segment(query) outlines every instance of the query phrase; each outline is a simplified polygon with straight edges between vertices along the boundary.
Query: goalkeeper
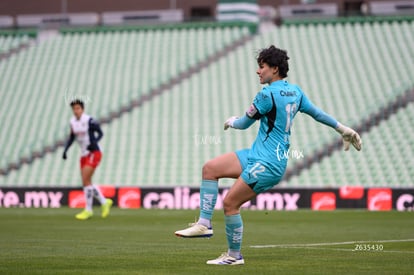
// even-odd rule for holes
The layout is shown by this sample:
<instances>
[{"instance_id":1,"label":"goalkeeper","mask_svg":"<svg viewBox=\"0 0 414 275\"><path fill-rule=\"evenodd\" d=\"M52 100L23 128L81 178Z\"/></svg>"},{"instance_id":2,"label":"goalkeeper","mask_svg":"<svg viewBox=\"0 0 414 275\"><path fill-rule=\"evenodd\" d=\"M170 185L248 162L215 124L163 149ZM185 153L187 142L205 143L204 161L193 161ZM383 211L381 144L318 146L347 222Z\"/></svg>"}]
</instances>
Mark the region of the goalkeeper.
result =
<instances>
[{"instance_id":1,"label":"goalkeeper","mask_svg":"<svg viewBox=\"0 0 414 275\"><path fill-rule=\"evenodd\" d=\"M260 120L260 127L256 138L251 148L225 154L217 157L204 164L202 172L202 179L200 191L200 213L199 220L188 228L174 232L177 236L190 238L199 237L211 237L213 233L211 221L218 192L218 179L223 178L237 178L224 199L223 204L225 219L225 228L228 246L228 250L216 259L208 260L206 264L229 265L245 264L241 252L241 247L243 235L243 223L240 213L241 205L278 184L284 175L287 164L287 158L278 158L276 154L284 151L288 153L290 132L294 117L298 111L309 115L317 121L334 129L342 136L345 151L349 149L351 143L359 152L362 144L360 137L354 130L343 125L314 105L297 85L290 84L285 79L289 69L287 52L273 46L260 50L257 60L258 66L257 73L261 84L268 84L255 97L251 105L242 117L231 117L224 123L224 130L229 128L246 129L256 121Z\"/></svg>"}]
</instances>

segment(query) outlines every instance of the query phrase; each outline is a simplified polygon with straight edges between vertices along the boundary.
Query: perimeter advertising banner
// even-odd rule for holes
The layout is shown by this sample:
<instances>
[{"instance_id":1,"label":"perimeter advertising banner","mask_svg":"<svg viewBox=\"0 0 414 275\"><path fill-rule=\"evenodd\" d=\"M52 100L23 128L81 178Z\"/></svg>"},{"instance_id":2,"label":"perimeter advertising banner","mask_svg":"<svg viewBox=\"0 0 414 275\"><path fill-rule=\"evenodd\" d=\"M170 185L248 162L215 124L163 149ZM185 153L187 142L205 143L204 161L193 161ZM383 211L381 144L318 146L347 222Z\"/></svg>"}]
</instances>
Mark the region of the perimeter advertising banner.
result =
<instances>
[{"instance_id":1,"label":"perimeter advertising banner","mask_svg":"<svg viewBox=\"0 0 414 275\"><path fill-rule=\"evenodd\" d=\"M373 211L388 211L394 209L400 211L414 211L414 188L366 188L358 186L346 186L338 188L278 188L259 195L254 199L244 204L243 208L254 210L285 210L289 211L301 209L324 210L347 209L351 208L366 209ZM155 208L164 209L197 209L199 205L199 189L186 187L161 188L120 187L110 186L99 186L105 196L114 200L115 205L120 208L147 209ZM72 208L83 208L85 203L82 189L64 188L15 188L5 187L0 189L0 207L5 208L13 207L30 208L58 208L64 206L68 206ZM222 209L222 201L229 189L220 189L215 209Z\"/></svg>"}]
</instances>

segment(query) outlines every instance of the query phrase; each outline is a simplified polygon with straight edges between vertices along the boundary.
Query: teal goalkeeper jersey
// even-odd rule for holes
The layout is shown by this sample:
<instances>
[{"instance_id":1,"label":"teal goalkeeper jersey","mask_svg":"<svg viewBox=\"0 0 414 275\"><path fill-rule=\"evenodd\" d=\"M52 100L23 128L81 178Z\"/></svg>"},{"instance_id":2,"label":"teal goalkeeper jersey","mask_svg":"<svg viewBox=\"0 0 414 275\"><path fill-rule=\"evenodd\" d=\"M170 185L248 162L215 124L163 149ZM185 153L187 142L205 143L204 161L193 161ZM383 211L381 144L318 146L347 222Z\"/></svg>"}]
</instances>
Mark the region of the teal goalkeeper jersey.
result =
<instances>
[{"instance_id":1,"label":"teal goalkeeper jersey","mask_svg":"<svg viewBox=\"0 0 414 275\"><path fill-rule=\"evenodd\" d=\"M337 124L336 120L312 104L312 103L298 86L289 83L285 80L280 80L272 83L261 90L255 97L252 105L245 115L251 118L260 119L260 127L256 138L251 148L249 155L249 160L254 161L259 160L272 165L277 165L281 161L280 156L286 156L289 148L289 140L294 117L298 111L308 114L318 121L331 127L335 128Z\"/></svg>"}]
</instances>

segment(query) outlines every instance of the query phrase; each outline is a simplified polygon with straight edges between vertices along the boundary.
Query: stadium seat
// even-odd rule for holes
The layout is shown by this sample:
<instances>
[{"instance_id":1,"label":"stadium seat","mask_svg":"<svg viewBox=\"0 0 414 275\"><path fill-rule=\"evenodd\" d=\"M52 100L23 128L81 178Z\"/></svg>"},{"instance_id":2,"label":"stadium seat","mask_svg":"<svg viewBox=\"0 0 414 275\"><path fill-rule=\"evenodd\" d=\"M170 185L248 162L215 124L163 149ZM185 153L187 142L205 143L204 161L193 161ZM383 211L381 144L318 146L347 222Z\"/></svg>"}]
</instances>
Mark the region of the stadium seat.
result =
<instances>
[{"instance_id":1,"label":"stadium seat","mask_svg":"<svg viewBox=\"0 0 414 275\"><path fill-rule=\"evenodd\" d=\"M125 186L199 186L202 164L210 158L223 153L250 146L256 136L258 124L243 132L235 130L223 131L223 121L230 116L243 114L260 87L256 73L257 65L255 59L257 50L273 44L286 49L291 58L288 81L299 84L313 102L345 124L353 127L414 86L412 75L414 65L410 57L414 56L414 21L390 22L376 23L343 23L283 25L257 36L191 77L171 87L164 93L103 126L105 136L102 142L104 158L93 180L98 183ZM67 123L71 114L66 101L73 96L84 96L87 100L87 112L98 117L104 117L202 61L247 33L245 28L221 28L130 31L64 34L22 52L0 63L0 90L13 91L7 94L8 105L3 104L0 113L6 131L0 132L0 139L7 141L1 150L6 159L1 162L6 165L41 147L61 138L68 133ZM357 185L376 186L412 186L410 179L414 178L414 170L410 165L410 159L402 153L414 149L411 119L414 115L414 104L410 105L363 134L363 150L358 153L337 151L279 186L288 187ZM51 154L4 176L0 176L0 186L80 186L78 148L71 148L68 161L61 161L61 151ZM335 131L317 123L306 115L298 114L292 129L291 150L302 151L306 158L340 138ZM22 129L15 129L9 121L12 117L22 122ZM303 159L291 158L288 167L292 167ZM232 180L222 180L222 186L230 186Z\"/></svg>"}]
</instances>

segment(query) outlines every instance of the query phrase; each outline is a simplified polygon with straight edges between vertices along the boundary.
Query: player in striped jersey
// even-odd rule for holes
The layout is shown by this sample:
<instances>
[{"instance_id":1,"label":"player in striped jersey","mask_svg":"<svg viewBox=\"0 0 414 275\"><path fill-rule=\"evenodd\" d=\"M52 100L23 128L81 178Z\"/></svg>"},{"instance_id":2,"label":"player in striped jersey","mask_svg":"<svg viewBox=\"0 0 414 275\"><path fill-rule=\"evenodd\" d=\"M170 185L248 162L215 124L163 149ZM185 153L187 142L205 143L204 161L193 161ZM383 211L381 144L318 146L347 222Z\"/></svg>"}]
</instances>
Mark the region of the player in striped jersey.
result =
<instances>
[{"instance_id":1,"label":"player in striped jersey","mask_svg":"<svg viewBox=\"0 0 414 275\"><path fill-rule=\"evenodd\" d=\"M104 136L98 122L84 112L84 105L83 101L75 99L70 103L74 116L71 118L70 123L71 132L69 138L66 143L63 155L64 161L67 157L67 151L72 144L76 139L80 147L81 151L80 167L86 206L84 210L75 216L78 220L87 220L93 216L93 199L94 197L100 202L102 210L101 216L105 218L109 215L113 200L105 198L97 187L93 185L91 180L95 170L99 164L102 156L101 150L98 144L99 140Z\"/></svg>"}]
</instances>

